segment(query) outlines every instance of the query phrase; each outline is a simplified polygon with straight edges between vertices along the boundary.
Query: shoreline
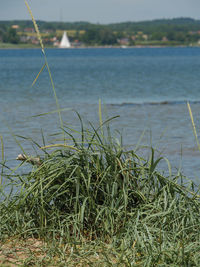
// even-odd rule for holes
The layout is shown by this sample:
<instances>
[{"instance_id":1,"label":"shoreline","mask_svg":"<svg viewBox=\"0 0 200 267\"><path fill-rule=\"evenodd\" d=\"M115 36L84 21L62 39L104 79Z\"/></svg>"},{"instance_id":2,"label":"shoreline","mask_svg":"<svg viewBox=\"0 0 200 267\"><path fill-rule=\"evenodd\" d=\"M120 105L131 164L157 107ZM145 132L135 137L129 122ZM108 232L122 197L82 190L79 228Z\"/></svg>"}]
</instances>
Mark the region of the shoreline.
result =
<instances>
[{"instance_id":1,"label":"shoreline","mask_svg":"<svg viewBox=\"0 0 200 267\"><path fill-rule=\"evenodd\" d=\"M65 48L61 48L65 50L66 48L67 50L74 49L131 49L150 48L200 48L200 46L198 45L159 45L138 45L134 46L84 46ZM5 47L0 45L0 50L23 49L41 49L41 47L39 46L27 46L15 45L9 44L11 45L5 46ZM44 48L47 49L62 49L58 47L48 46Z\"/></svg>"}]
</instances>

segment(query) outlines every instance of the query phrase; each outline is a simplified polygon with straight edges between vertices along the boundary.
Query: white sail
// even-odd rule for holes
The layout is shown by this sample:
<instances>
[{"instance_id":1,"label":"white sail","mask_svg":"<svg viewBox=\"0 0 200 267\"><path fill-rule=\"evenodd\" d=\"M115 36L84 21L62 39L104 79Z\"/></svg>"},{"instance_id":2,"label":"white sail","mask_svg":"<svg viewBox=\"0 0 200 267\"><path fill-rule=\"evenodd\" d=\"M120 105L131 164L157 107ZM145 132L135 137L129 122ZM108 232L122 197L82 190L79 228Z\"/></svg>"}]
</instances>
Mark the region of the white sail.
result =
<instances>
[{"instance_id":1,"label":"white sail","mask_svg":"<svg viewBox=\"0 0 200 267\"><path fill-rule=\"evenodd\" d=\"M63 34L59 47L62 48L70 48L71 46L71 45L67 36L66 30Z\"/></svg>"}]
</instances>

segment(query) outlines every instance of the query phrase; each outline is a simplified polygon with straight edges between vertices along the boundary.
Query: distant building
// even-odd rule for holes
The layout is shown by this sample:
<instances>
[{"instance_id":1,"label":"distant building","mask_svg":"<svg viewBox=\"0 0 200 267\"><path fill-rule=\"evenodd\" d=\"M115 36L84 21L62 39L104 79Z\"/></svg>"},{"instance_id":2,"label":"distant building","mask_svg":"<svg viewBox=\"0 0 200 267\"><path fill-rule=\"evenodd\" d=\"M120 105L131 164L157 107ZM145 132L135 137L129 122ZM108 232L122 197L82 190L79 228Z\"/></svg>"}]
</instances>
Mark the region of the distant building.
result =
<instances>
[{"instance_id":1,"label":"distant building","mask_svg":"<svg viewBox=\"0 0 200 267\"><path fill-rule=\"evenodd\" d=\"M26 28L25 27L24 32L34 33L34 31L35 33L34 28Z\"/></svg>"},{"instance_id":2,"label":"distant building","mask_svg":"<svg viewBox=\"0 0 200 267\"><path fill-rule=\"evenodd\" d=\"M166 36L165 35L162 39L163 42L167 42L168 40Z\"/></svg>"},{"instance_id":3,"label":"distant building","mask_svg":"<svg viewBox=\"0 0 200 267\"><path fill-rule=\"evenodd\" d=\"M36 39L32 39L31 42L33 44L38 45L39 43L40 42Z\"/></svg>"},{"instance_id":4,"label":"distant building","mask_svg":"<svg viewBox=\"0 0 200 267\"><path fill-rule=\"evenodd\" d=\"M14 29L19 29L19 25L12 25L11 28Z\"/></svg>"},{"instance_id":5,"label":"distant building","mask_svg":"<svg viewBox=\"0 0 200 267\"><path fill-rule=\"evenodd\" d=\"M147 34L143 34L142 37L146 42L148 39L148 35Z\"/></svg>"},{"instance_id":6,"label":"distant building","mask_svg":"<svg viewBox=\"0 0 200 267\"><path fill-rule=\"evenodd\" d=\"M39 43L39 42L36 36L30 36L22 35L24 36L20 36L20 41L24 43L30 43L38 45Z\"/></svg>"},{"instance_id":7,"label":"distant building","mask_svg":"<svg viewBox=\"0 0 200 267\"><path fill-rule=\"evenodd\" d=\"M120 38L122 39L118 39L118 43L121 45L128 45L129 43L129 39L127 38Z\"/></svg>"},{"instance_id":8,"label":"distant building","mask_svg":"<svg viewBox=\"0 0 200 267\"><path fill-rule=\"evenodd\" d=\"M29 40L27 36L20 36L20 41L24 43L28 42L28 40Z\"/></svg>"},{"instance_id":9,"label":"distant building","mask_svg":"<svg viewBox=\"0 0 200 267\"><path fill-rule=\"evenodd\" d=\"M193 35L197 33L194 31L191 31L187 32L191 35Z\"/></svg>"},{"instance_id":10,"label":"distant building","mask_svg":"<svg viewBox=\"0 0 200 267\"><path fill-rule=\"evenodd\" d=\"M81 42L77 39L76 40L75 39L73 43L72 41L72 46L74 47L78 47L83 46L83 43Z\"/></svg>"},{"instance_id":11,"label":"distant building","mask_svg":"<svg viewBox=\"0 0 200 267\"><path fill-rule=\"evenodd\" d=\"M56 37L55 37L52 39L56 38L53 42L53 46L55 47L59 47L60 42L58 41Z\"/></svg>"},{"instance_id":12,"label":"distant building","mask_svg":"<svg viewBox=\"0 0 200 267\"><path fill-rule=\"evenodd\" d=\"M50 29L46 29L42 31L43 33L50 34L54 32L54 31Z\"/></svg>"}]
</instances>

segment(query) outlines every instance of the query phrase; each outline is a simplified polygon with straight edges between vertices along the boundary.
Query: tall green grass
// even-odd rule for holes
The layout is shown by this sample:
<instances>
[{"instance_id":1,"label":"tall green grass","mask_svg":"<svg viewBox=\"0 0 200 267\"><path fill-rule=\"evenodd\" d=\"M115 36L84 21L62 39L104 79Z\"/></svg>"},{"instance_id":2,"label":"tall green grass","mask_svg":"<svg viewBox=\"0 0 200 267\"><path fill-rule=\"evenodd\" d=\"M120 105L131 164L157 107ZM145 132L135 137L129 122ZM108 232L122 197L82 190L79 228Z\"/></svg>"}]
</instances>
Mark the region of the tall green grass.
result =
<instances>
[{"instance_id":1,"label":"tall green grass","mask_svg":"<svg viewBox=\"0 0 200 267\"><path fill-rule=\"evenodd\" d=\"M93 244L91 249L95 254L95 246L99 243L104 246L103 255L107 257L106 264L110 261L114 263L116 258L121 264L125 262L129 266L133 266L137 262L142 266L168 266L199 266L200 260L200 207L199 196L194 190L194 185L192 181L187 182L181 174L167 177L155 169L161 159L155 159L153 148L150 158L146 160L135 154L134 150L126 151L120 144L115 142L110 132L106 122L103 128L95 129L91 124L91 129L85 129L83 124L80 138L75 139L70 131L64 128L65 134L71 137L72 144L75 149L71 150L67 147L59 147L48 153L45 153L40 166L34 166L32 170L28 175L18 176L20 186L17 193L9 197L5 197L0 206L0 234L2 239L12 236L26 238L32 237L47 240L60 244L69 244L83 248ZM12 177L6 177L12 182Z\"/></svg>"},{"instance_id":2,"label":"tall green grass","mask_svg":"<svg viewBox=\"0 0 200 267\"><path fill-rule=\"evenodd\" d=\"M40 165L33 165L31 171L27 174L21 175L11 170L9 175L2 172L2 177L7 180L8 187L11 188L10 193L5 193L6 188L1 185L0 220L0 234L1 244L7 244L9 239L20 240L42 240L43 244L41 247L42 259L30 249L28 258L20 260L23 266L86 266L200 266L200 198L197 188L192 181L185 178L180 172L172 174L170 170L168 175L158 171L158 165L164 158L155 158L155 150L151 148L149 158L144 159L137 154L135 150L128 150L124 148L121 141L117 141L109 126L114 117L103 121L101 103L99 103L99 127L92 126L86 127L79 114L80 130L70 129L61 122L61 133L64 139L57 144L44 146L37 144L41 151ZM23 164L30 164L30 159L28 158ZM48 65L45 56L45 64L43 68ZM0 259L3 252L0 248ZM56 109L60 112L59 104ZM28 8L34 22L30 8ZM56 103L58 103L57 97L55 93ZM65 143L67 137L68 144ZM41 43L44 55L44 49Z\"/></svg>"}]
</instances>

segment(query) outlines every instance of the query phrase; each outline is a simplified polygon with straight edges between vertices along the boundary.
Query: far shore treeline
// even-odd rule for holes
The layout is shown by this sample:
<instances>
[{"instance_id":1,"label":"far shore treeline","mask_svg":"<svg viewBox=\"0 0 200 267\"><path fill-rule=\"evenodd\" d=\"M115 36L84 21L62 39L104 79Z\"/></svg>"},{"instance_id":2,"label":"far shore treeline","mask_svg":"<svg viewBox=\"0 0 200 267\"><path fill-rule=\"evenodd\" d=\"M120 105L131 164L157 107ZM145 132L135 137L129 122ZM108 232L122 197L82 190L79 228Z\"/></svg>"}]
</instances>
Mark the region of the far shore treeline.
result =
<instances>
[{"instance_id":1,"label":"far shore treeline","mask_svg":"<svg viewBox=\"0 0 200 267\"><path fill-rule=\"evenodd\" d=\"M66 30L70 41L74 47L83 46L125 46L148 45L164 46L169 45L200 45L200 20L197 20L189 18L176 18L174 19L162 19L149 21L135 22L127 22L108 24L94 24L87 22L51 22L39 21L37 22L43 38L44 43L48 46L58 46L59 43L64 30ZM32 25L32 21L0 21L0 47L4 44L18 44L39 45L37 38Z\"/></svg>"}]
</instances>

